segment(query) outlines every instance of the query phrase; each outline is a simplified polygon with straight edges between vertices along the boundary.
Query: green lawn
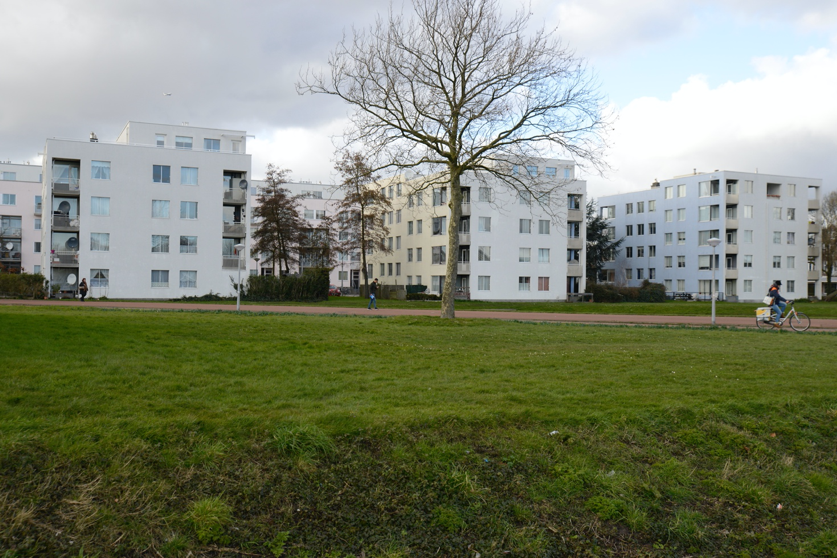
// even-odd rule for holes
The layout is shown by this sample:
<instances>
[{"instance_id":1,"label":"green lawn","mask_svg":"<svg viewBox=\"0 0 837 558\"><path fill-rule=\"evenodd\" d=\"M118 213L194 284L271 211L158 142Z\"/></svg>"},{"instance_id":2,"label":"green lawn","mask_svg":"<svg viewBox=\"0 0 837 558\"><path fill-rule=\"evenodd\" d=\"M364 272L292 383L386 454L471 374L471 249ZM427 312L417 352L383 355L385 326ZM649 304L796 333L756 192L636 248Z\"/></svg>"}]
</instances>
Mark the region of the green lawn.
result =
<instances>
[{"instance_id":1,"label":"green lawn","mask_svg":"<svg viewBox=\"0 0 837 558\"><path fill-rule=\"evenodd\" d=\"M606 555L605 548L620 556L740 555L833 556L837 535L837 471L834 441L837 430L837 381L834 376L835 334L557 325L426 318L329 317L191 312L144 312L67 307L0 308L0 545L5 557L56 555L162 555L367 556L480 555L485 556Z\"/></svg>"}]
</instances>

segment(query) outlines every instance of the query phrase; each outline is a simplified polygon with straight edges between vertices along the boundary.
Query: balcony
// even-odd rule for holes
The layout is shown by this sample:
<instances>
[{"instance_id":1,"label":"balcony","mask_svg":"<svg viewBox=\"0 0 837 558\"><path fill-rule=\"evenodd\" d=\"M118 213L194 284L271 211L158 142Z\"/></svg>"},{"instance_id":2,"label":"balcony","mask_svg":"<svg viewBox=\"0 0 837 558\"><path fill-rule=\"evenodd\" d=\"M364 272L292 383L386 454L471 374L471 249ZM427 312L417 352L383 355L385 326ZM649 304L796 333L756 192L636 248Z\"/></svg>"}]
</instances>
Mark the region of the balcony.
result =
<instances>
[{"instance_id":1,"label":"balcony","mask_svg":"<svg viewBox=\"0 0 837 558\"><path fill-rule=\"evenodd\" d=\"M584 271L578 260L573 260L568 262L567 269L567 277L582 277Z\"/></svg>"},{"instance_id":2,"label":"balcony","mask_svg":"<svg viewBox=\"0 0 837 558\"><path fill-rule=\"evenodd\" d=\"M50 259L52 267L78 267L78 250L52 250Z\"/></svg>"},{"instance_id":3,"label":"balcony","mask_svg":"<svg viewBox=\"0 0 837 558\"><path fill-rule=\"evenodd\" d=\"M579 237L569 237L567 240L567 249L583 249L584 247L583 239Z\"/></svg>"},{"instance_id":4,"label":"balcony","mask_svg":"<svg viewBox=\"0 0 837 558\"><path fill-rule=\"evenodd\" d=\"M724 276L726 280L737 280L738 278L738 269L734 268L726 268Z\"/></svg>"},{"instance_id":5,"label":"balcony","mask_svg":"<svg viewBox=\"0 0 837 558\"><path fill-rule=\"evenodd\" d=\"M466 233L460 232L458 236L459 236L459 245L462 246L467 246L471 244L471 242L470 233Z\"/></svg>"},{"instance_id":6,"label":"balcony","mask_svg":"<svg viewBox=\"0 0 837 558\"><path fill-rule=\"evenodd\" d=\"M21 238L22 230L20 227L3 227L0 231L0 238Z\"/></svg>"},{"instance_id":7,"label":"balcony","mask_svg":"<svg viewBox=\"0 0 837 558\"><path fill-rule=\"evenodd\" d=\"M567 221L584 221L585 219L582 209L568 209Z\"/></svg>"},{"instance_id":8,"label":"balcony","mask_svg":"<svg viewBox=\"0 0 837 558\"><path fill-rule=\"evenodd\" d=\"M817 281L821 279L822 277L822 272L818 270L809 270L807 273L807 280L810 281Z\"/></svg>"},{"instance_id":9,"label":"balcony","mask_svg":"<svg viewBox=\"0 0 837 558\"><path fill-rule=\"evenodd\" d=\"M464 216L470 216L471 214L471 207L470 203L462 203L461 208L461 215Z\"/></svg>"},{"instance_id":10,"label":"balcony","mask_svg":"<svg viewBox=\"0 0 837 558\"><path fill-rule=\"evenodd\" d=\"M223 234L224 236L241 238L246 236L246 224L239 222L223 222Z\"/></svg>"},{"instance_id":11,"label":"balcony","mask_svg":"<svg viewBox=\"0 0 837 558\"><path fill-rule=\"evenodd\" d=\"M247 195L247 191L239 188L234 188L230 189L224 189L223 199L224 203L236 205L243 205L246 203Z\"/></svg>"},{"instance_id":12,"label":"balcony","mask_svg":"<svg viewBox=\"0 0 837 558\"><path fill-rule=\"evenodd\" d=\"M725 246L724 253L728 255L737 254L739 253L739 248L737 244L726 244Z\"/></svg>"},{"instance_id":13,"label":"balcony","mask_svg":"<svg viewBox=\"0 0 837 558\"><path fill-rule=\"evenodd\" d=\"M739 228L739 223L737 219L731 219L727 218L725 221L725 226L726 230L735 230Z\"/></svg>"},{"instance_id":14,"label":"balcony","mask_svg":"<svg viewBox=\"0 0 837 558\"><path fill-rule=\"evenodd\" d=\"M470 275L470 262L465 262L461 261L457 263L457 275Z\"/></svg>"},{"instance_id":15,"label":"balcony","mask_svg":"<svg viewBox=\"0 0 837 558\"><path fill-rule=\"evenodd\" d=\"M2 246L0 249L0 260L6 263L19 263L21 260L21 253L19 245L13 248L14 249L9 250Z\"/></svg>"},{"instance_id":16,"label":"balcony","mask_svg":"<svg viewBox=\"0 0 837 558\"><path fill-rule=\"evenodd\" d=\"M725 202L727 206L732 205L737 205L739 202L739 195L737 194L726 194L725 201Z\"/></svg>"},{"instance_id":17,"label":"balcony","mask_svg":"<svg viewBox=\"0 0 837 558\"><path fill-rule=\"evenodd\" d=\"M228 256L224 255L222 258L222 269L238 269L241 261L241 258L237 256Z\"/></svg>"},{"instance_id":18,"label":"balcony","mask_svg":"<svg viewBox=\"0 0 837 558\"><path fill-rule=\"evenodd\" d=\"M79 220L78 216L72 216L65 214L54 214L52 218L52 229L56 231L69 231L74 232L79 230Z\"/></svg>"},{"instance_id":19,"label":"balcony","mask_svg":"<svg viewBox=\"0 0 837 558\"><path fill-rule=\"evenodd\" d=\"M808 248L808 256L809 258L816 257L820 257L821 255L821 245L817 244L813 245L809 245Z\"/></svg>"},{"instance_id":20,"label":"balcony","mask_svg":"<svg viewBox=\"0 0 837 558\"><path fill-rule=\"evenodd\" d=\"M806 232L811 233L818 234L821 232L821 228L819 224L815 222L809 222L808 225L808 231Z\"/></svg>"},{"instance_id":21,"label":"balcony","mask_svg":"<svg viewBox=\"0 0 837 558\"><path fill-rule=\"evenodd\" d=\"M818 199L809 199L808 202L808 209L811 210L819 210L821 206L820 204L820 200Z\"/></svg>"},{"instance_id":22,"label":"balcony","mask_svg":"<svg viewBox=\"0 0 837 558\"><path fill-rule=\"evenodd\" d=\"M52 182L52 190L54 194L68 195L73 196L79 196L79 180L69 180L65 179Z\"/></svg>"}]
</instances>

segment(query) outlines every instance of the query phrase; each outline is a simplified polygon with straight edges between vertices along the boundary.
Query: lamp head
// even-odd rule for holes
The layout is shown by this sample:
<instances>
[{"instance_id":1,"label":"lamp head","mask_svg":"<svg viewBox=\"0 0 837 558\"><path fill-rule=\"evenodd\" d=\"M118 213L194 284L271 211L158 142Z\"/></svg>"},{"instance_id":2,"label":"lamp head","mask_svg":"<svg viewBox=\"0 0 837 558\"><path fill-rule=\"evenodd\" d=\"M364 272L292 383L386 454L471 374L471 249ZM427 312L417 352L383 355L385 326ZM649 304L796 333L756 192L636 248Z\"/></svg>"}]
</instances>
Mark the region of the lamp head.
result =
<instances>
[{"instance_id":1,"label":"lamp head","mask_svg":"<svg viewBox=\"0 0 837 558\"><path fill-rule=\"evenodd\" d=\"M721 240L717 238L711 238L707 241L710 246L714 248L718 246L721 242Z\"/></svg>"}]
</instances>

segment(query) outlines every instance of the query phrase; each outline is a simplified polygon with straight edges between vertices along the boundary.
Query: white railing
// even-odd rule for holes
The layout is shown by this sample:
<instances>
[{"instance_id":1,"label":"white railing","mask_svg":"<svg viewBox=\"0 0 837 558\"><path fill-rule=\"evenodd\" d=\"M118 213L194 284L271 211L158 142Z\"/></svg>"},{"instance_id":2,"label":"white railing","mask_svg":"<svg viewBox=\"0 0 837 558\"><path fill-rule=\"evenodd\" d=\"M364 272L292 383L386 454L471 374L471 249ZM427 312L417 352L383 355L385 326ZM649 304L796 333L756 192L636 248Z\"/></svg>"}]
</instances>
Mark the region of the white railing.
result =
<instances>
[{"instance_id":1,"label":"white railing","mask_svg":"<svg viewBox=\"0 0 837 558\"><path fill-rule=\"evenodd\" d=\"M230 189L225 189L223 197L224 201L237 202L245 202L247 194L246 190L235 187Z\"/></svg>"},{"instance_id":2,"label":"white railing","mask_svg":"<svg viewBox=\"0 0 837 558\"><path fill-rule=\"evenodd\" d=\"M53 192L62 193L75 193L79 192L79 182L77 178L72 180L64 181L53 181L52 186Z\"/></svg>"},{"instance_id":3,"label":"white railing","mask_svg":"<svg viewBox=\"0 0 837 558\"><path fill-rule=\"evenodd\" d=\"M63 214L57 215L52 215L52 224L53 228L57 227L70 228L79 228L79 220L78 216L71 216Z\"/></svg>"},{"instance_id":4,"label":"white railing","mask_svg":"<svg viewBox=\"0 0 837 558\"><path fill-rule=\"evenodd\" d=\"M78 265L78 250L53 250L51 253L51 263L56 264L63 264Z\"/></svg>"},{"instance_id":5,"label":"white railing","mask_svg":"<svg viewBox=\"0 0 837 558\"><path fill-rule=\"evenodd\" d=\"M238 236L245 236L246 232L246 227L244 223L238 222L228 223L230 222L223 222L223 234L227 235Z\"/></svg>"},{"instance_id":6,"label":"white railing","mask_svg":"<svg viewBox=\"0 0 837 558\"><path fill-rule=\"evenodd\" d=\"M240 258L237 256L222 256L222 269L238 269L240 262Z\"/></svg>"},{"instance_id":7,"label":"white railing","mask_svg":"<svg viewBox=\"0 0 837 558\"><path fill-rule=\"evenodd\" d=\"M22 233L22 229L14 227L5 227L0 230L0 237L9 237L20 238Z\"/></svg>"}]
</instances>

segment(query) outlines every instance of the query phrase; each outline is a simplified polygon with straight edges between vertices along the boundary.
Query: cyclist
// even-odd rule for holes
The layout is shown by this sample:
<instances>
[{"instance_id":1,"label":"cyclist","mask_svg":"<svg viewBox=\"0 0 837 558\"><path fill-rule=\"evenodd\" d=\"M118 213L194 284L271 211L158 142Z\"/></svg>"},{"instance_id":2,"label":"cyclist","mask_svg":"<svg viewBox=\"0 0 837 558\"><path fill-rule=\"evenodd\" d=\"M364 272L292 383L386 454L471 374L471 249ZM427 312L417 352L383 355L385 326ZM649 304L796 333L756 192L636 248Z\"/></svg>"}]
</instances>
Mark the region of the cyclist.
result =
<instances>
[{"instance_id":1,"label":"cyclist","mask_svg":"<svg viewBox=\"0 0 837 558\"><path fill-rule=\"evenodd\" d=\"M775 280L769 290L768 296L773 298L773 303L772 308L774 313L773 318L774 322L778 324L786 307L788 300L781 296L779 292L779 288L783 283L779 280Z\"/></svg>"}]
</instances>

